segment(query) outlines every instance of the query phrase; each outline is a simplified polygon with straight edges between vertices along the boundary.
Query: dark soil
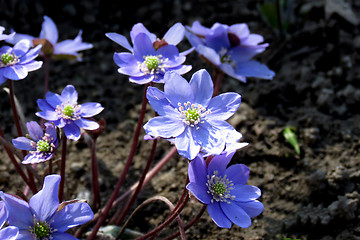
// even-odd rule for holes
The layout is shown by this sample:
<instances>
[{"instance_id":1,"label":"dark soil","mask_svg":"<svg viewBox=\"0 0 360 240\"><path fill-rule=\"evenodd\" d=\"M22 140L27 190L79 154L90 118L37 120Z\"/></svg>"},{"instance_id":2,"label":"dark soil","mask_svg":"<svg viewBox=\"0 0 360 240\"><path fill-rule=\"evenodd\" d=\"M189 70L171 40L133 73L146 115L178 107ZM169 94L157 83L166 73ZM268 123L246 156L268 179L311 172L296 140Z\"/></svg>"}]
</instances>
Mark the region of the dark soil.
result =
<instances>
[{"instance_id":1,"label":"dark soil","mask_svg":"<svg viewBox=\"0 0 360 240\"><path fill-rule=\"evenodd\" d=\"M360 37L359 24L360 2L339 0L311 1L294 1L288 12L290 26L282 35L265 22L257 7L264 1L233 1L177 0L129 1L56 1L0 0L0 24L8 30L12 28L18 32L38 36L44 15L51 17L58 26L60 40L74 38L79 30L83 29L83 41L94 43L94 48L83 52L83 62L52 61L50 68L50 91L60 93L67 84L74 84L79 94L79 102L97 101L106 108L97 118L103 117L108 125L106 131L98 140L97 152L100 166L100 180L103 204L109 196L123 168L128 154L142 99L143 87L128 83L127 77L117 73L117 67L113 61L113 52L125 51L105 36L106 32L115 32L128 36L133 25L141 21L151 32L161 37L176 21L190 26L195 19L209 27L216 22L227 24L247 23L252 32L263 35L270 46L265 52L259 55L259 59L277 73L273 80L249 79L246 84L225 76L221 92L234 91L242 95L242 103L235 116L230 119L231 124L243 134L243 141L251 144L237 152L231 163L245 163L251 170L249 184L257 186L262 190L261 200L265 207L264 213L253 220L253 225L247 230L234 226L230 229L221 229L216 226L206 212L195 226L186 231L188 239L320 239L325 240L360 239L359 203L360 197L360 118L359 111L360 89ZM89 198L91 189L90 178L90 154L85 141L70 142L68 157L67 182L65 199ZM186 179L187 161L176 155L140 194L137 204L154 195L163 195L175 204L180 197ZM15 91L26 121L34 120L41 121L34 114L38 111L36 100L43 97L43 84L44 68L15 83ZM145 233L164 221L169 211L162 202L148 205L132 222L129 228ZM24 186L6 154L1 147L0 190L13 193L24 190ZM16 137L7 93L3 89L0 93L0 109L1 125L8 140ZM150 142L141 141L130 174L125 183L126 187L131 186L142 172L151 146ZM299 157L283 137L282 132L286 126L294 126L302 150ZM201 208L201 204L193 199L180 216L185 223L193 218ZM187 64L193 64L193 70L185 76L188 80L194 72L201 68L211 70L194 52L187 58ZM156 162L172 147L167 141L161 140L156 155ZM160 239L176 231L176 223L162 232ZM190 47L185 39L179 47L184 50ZM149 105L146 121L154 115L153 111ZM45 165L39 165L38 169L41 174Z\"/></svg>"}]
</instances>

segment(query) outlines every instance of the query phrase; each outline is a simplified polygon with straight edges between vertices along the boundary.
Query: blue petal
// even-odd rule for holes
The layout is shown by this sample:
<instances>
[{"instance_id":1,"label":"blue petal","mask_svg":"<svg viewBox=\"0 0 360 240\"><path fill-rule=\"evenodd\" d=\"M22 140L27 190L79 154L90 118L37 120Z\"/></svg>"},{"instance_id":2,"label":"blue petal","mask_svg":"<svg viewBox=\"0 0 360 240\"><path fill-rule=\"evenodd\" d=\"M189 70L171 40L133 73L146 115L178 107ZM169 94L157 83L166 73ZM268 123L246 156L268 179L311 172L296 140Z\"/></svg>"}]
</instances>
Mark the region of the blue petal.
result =
<instances>
[{"instance_id":1,"label":"blue petal","mask_svg":"<svg viewBox=\"0 0 360 240\"><path fill-rule=\"evenodd\" d=\"M211 154L216 155L220 154L225 148L225 136L222 131L222 130L216 127L211 125L207 122L203 122L205 123L200 123L198 129L193 130L193 135L196 142L201 145L203 149L207 152Z\"/></svg>"},{"instance_id":2,"label":"blue petal","mask_svg":"<svg viewBox=\"0 0 360 240\"><path fill-rule=\"evenodd\" d=\"M134 45L134 55L137 60L141 62L144 61L144 60L143 56L154 55L156 54L155 50L151 41L147 35L143 33L139 33L135 38Z\"/></svg>"},{"instance_id":3,"label":"blue petal","mask_svg":"<svg viewBox=\"0 0 360 240\"><path fill-rule=\"evenodd\" d=\"M119 67L132 66L132 67L137 66L137 61L134 56L133 54L126 52L123 52L119 53L114 53L113 59L114 61Z\"/></svg>"},{"instance_id":4,"label":"blue petal","mask_svg":"<svg viewBox=\"0 0 360 240\"><path fill-rule=\"evenodd\" d=\"M186 57L184 56L179 56L179 52L176 46L170 45L165 45L156 51L157 56L158 55L162 55L164 57L162 58L167 58L171 61L176 61L177 64L181 64L185 61Z\"/></svg>"},{"instance_id":5,"label":"blue petal","mask_svg":"<svg viewBox=\"0 0 360 240\"><path fill-rule=\"evenodd\" d=\"M82 119L75 120L74 123L80 128L87 130L95 130L99 128L99 124L96 122L91 120L80 118Z\"/></svg>"},{"instance_id":6,"label":"blue petal","mask_svg":"<svg viewBox=\"0 0 360 240\"><path fill-rule=\"evenodd\" d=\"M248 28L247 24L243 23L239 24L235 24L230 26L228 30L230 32L234 34L241 40L248 38L250 34L249 28ZM241 41L241 45L243 42L244 41Z\"/></svg>"},{"instance_id":7,"label":"blue petal","mask_svg":"<svg viewBox=\"0 0 360 240\"><path fill-rule=\"evenodd\" d=\"M156 41L156 35L151 33L146 29L142 23L138 23L136 24L135 24L130 32L130 36L133 43L134 43L137 35L140 34L144 34L150 39L151 43L155 41Z\"/></svg>"},{"instance_id":8,"label":"blue petal","mask_svg":"<svg viewBox=\"0 0 360 240\"><path fill-rule=\"evenodd\" d=\"M22 64L22 66L24 66L27 70L29 72L36 70L40 68L41 68L41 67L43 63L42 61L31 61L25 64Z\"/></svg>"},{"instance_id":9,"label":"blue petal","mask_svg":"<svg viewBox=\"0 0 360 240\"><path fill-rule=\"evenodd\" d=\"M219 155L215 156L211 161L208 166L208 175L212 176L215 171L219 172L218 173L218 176L224 176L225 174L226 167L229 163L235 152L230 152L232 153L226 153Z\"/></svg>"},{"instance_id":10,"label":"blue petal","mask_svg":"<svg viewBox=\"0 0 360 240\"><path fill-rule=\"evenodd\" d=\"M8 212L8 221L9 225L17 226L20 229L27 229L31 226L33 225L33 216L30 210L28 203L25 201L9 194L4 194L4 193L0 191L0 196L5 202L6 208Z\"/></svg>"},{"instance_id":11,"label":"blue petal","mask_svg":"<svg viewBox=\"0 0 360 240\"><path fill-rule=\"evenodd\" d=\"M210 216L217 226L221 227L222 228L231 228L232 223L229 219L225 214L221 208L219 203L217 202L212 203L207 205L207 210Z\"/></svg>"},{"instance_id":12,"label":"blue petal","mask_svg":"<svg viewBox=\"0 0 360 240\"><path fill-rule=\"evenodd\" d=\"M46 96L46 100L50 106L52 106L55 110L57 106L62 104L63 101L64 101L61 96L55 93L49 92L47 92Z\"/></svg>"},{"instance_id":13,"label":"blue petal","mask_svg":"<svg viewBox=\"0 0 360 240\"><path fill-rule=\"evenodd\" d=\"M43 45L37 45L36 47L31 49L24 55L19 59L21 64L25 64L30 62L36 58L39 54L41 50L42 46Z\"/></svg>"},{"instance_id":14,"label":"blue petal","mask_svg":"<svg viewBox=\"0 0 360 240\"><path fill-rule=\"evenodd\" d=\"M27 123L26 122L26 126L28 130L28 132L31 138L37 142L37 141L41 140L44 135L44 133L42 129L38 123L34 121L31 121Z\"/></svg>"},{"instance_id":15,"label":"blue petal","mask_svg":"<svg viewBox=\"0 0 360 240\"><path fill-rule=\"evenodd\" d=\"M76 141L80 138L81 134L80 128L73 122L71 120L71 122L67 124L63 127L65 134L68 139L72 139L72 140Z\"/></svg>"},{"instance_id":16,"label":"blue petal","mask_svg":"<svg viewBox=\"0 0 360 240\"><path fill-rule=\"evenodd\" d=\"M45 132L48 134L49 134L50 139L52 143L56 143L57 141L57 134L56 129L53 124L47 123L45 123L46 128Z\"/></svg>"},{"instance_id":17,"label":"blue petal","mask_svg":"<svg viewBox=\"0 0 360 240\"><path fill-rule=\"evenodd\" d=\"M12 50L12 53L16 54L14 55L21 58L27 51L28 53L28 51L30 47L30 41L26 39L22 39L24 40L21 40L15 44Z\"/></svg>"},{"instance_id":18,"label":"blue petal","mask_svg":"<svg viewBox=\"0 0 360 240\"><path fill-rule=\"evenodd\" d=\"M34 238L32 234L30 233L28 229L23 229L25 230L20 230L19 233L18 237L15 239L19 240L17 239L26 240L34 240Z\"/></svg>"},{"instance_id":19,"label":"blue petal","mask_svg":"<svg viewBox=\"0 0 360 240\"><path fill-rule=\"evenodd\" d=\"M171 71L176 73L180 75L182 75L188 72L192 69L192 66L190 65L182 65L178 66L179 67L169 69L169 71Z\"/></svg>"},{"instance_id":20,"label":"blue petal","mask_svg":"<svg viewBox=\"0 0 360 240\"><path fill-rule=\"evenodd\" d=\"M67 85L63 90L61 94L62 99L66 102L69 101L70 104L75 104L77 102L78 98L78 94L73 85Z\"/></svg>"},{"instance_id":21,"label":"blue petal","mask_svg":"<svg viewBox=\"0 0 360 240\"><path fill-rule=\"evenodd\" d=\"M64 232L71 228L76 226L81 225L93 219L94 215L90 207L87 203L82 202L78 202L78 203L69 204L59 211L53 216L51 226L52 227L60 232Z\"/></svg>"},{"instance_id":22,"label":"blue petal","mask_svg":"<svg viewBox=\"0 0 360 240\"><path fill-rule=\"evenodd\" d=\"M178 103L179 103L183 104L188 102L189 100L192 104L193 103L194 97L190 84L184 78L177 74L172 72L166 72L164 78L165 85L164 86L164 91L165 95L171 104L176 108L178 107Z\"/></svg>"},{"instance_id":23,"label":"blue petal","mask_svg":"<svg viewBox=\"0 0 360 240\"><path fill-rule=\"evenodd\" d=\"M25 66L21 65L12 65L14 66L5 67L3 72L3 76L9 79L14 80L20 80L25 78L28 74L28 72Z\"/></svg>"},{"instance_id":24,"label":"blue petal","mask_svg":"<svg viewBox=\"0 0 360 240\"><path fill-rule=\"evenodd\" d=\"M176 45L182 40L184 36L185 30L184 26L180 23L176 23L167 31L163 38L168 44Z\"/></svg>"},{"instance_id":25,"label":"blue petal","mask_svg":"<svg viewBox=\"0 0 360 240\"><path fill-rule=\"evenodd\" d=\"M201 25L199 21L194 21L191 28L189 28L191 32L197 35L203 36L207 35L211 33L211 30L208 28Z\"/></svg>"},{"instance_id":26,"label":"blue petal","mask_svg":"<svg viewBox=\"0 0 360 240\"><path fill-rule=\"evenodd\" d=\"M129 81L140 85L148 83L154 80L154 75L152 74L148 74L140 77L132 76L129 78Z\"/></svg>"},{"instance_id":27,"label":"blue petal","mask_svg":"<svg viewBox=\"0 0 360 240\"><path fill-rule=\"evenodd\" d=\"M249 185L237 184L232 187L234 188L230 190L230 194L235 196L234 202L235 201L246 202L252 200L254 200L260 197L261 196L261 192L259 188Z\"/></svg>"},{"instance_id":28,"label":"blue petal","mask_svg":"<svg viewBox=\"0 0 360 240\"><path fill-rule=\"evenodd\" d=\"M81 104L81 117L91 117L98 114L104 109L101 105L100 103L93 102L89 102L87 103Z\"/></svg>"},{"instance_id":29,"label":"blue petal","mask_svg":"<svg viewBox=\"0 0 360 240\"><path fill-rule=\"evenodd\" d=\"M221 208L227 217L235 224L243 228L247 228L251 226L251 219L243 209L237 205L231 202L230 204L226 202L221 202L220 204Z\"/></svg>"},{"instance_id":30,"label":"blue petal","mask_svg":"<svg viewBox=\"0 0 360 240\"><path fill-rule=\"evenodd\" d=\"M67 233L61 232L54 232L56 233L51 234L52 240L78 240L80 239L76 238L73 236Z\"/></svg>"},{"instance_id":31,"label":"blue petal","mask_svg":"<svg viewBox=\"0 0 360 240\"><path fill-rule=\"evenodd\" d=\"M122 35L117 33L106 33L105 35L110 39L123 47L132 52L132 47L125 36Z\"/></svg>"},{"instance_id":32,"label":"blue petal","mask_svg":"<svg viewBox=\"0 0 360 240\"><path fill-rule=\"evenodd\" d=\"M186 30L185 35L186 37L190 43L193 47L198 47L199 45L203 45L204 43L204 41L195 35L187 31Z\"/></svg>"},{"instance_id":33,"label":"blue petal","mask_svg":"<svg viewBox=\"0 0 360 240\"><path fill-rule=\"evenodd\" d=\"M170 105L170 103L163 92L158 89L159 88L153 87L148 87L146 95L149 102L153 109L161 116L166 116L175 118L179 116L179 112Z\"/></svg>"},{"instance_id":34,"label":"blue petal","mask_svg":"<svg viewBox=\"0 0 360 240\"><path fill-rule=\"evenodd\" d=\"M234 201L233 203L237 205L243 209L249 216L250 217L255 217L262 213L264 209L264 205L260 202L256 200L252 201L246 202L238 202Z\"/></svg>"},{"instance_id":35,"label":"blue petal","mask_svg":"<svg viewBox=\"0 0 360 240\"><path fill-rule=\"evenodd\" d=\"M37 102L38 106L40 109L40 110L45 112L46 111L55 111L55 107L54 109L46 100L42 99L38 99Z\"/></svg>"},{"instance_id":36,"label":"blue petal","mask_svg":"<svg viewBox=\"0 0 360 240\"><path fill-rule=\"evenodd\" d=\"M183 133L185 129L185 124L180 120L172 118L165 116L158 116L153 118L143 126L146 133L152 136L157 137L167 138L176 137Z\"/></svg>"},{"instance_id":37,"label":"blue petal","mask_svg":"<svg viewBox=\"0 0 360 240\"><path fill-rule=\"evenodd\" d=\"M58 40L58 31L56 26L52 19L47 16L44 16L44 20L42 24L42 28L40 33L40 37L38 38L44 38L48 40L55 46L55 45Z\"/></svg>"},{"instance_id":38,"label":"blue petal","mask_svg":"<svg viewBox=\"0 0 360 240\"><path fill-rule=\"evenodd\" d=\"M210 204L211 202L212 196L206 191L208 190L206 185L199 185L195 183L191 182L185 187L191 192L192 196L193 195L201 202L205 204Z\"/></svg>"},{"instance_id":39,"label":"blue petal","mask_svg":"<svg viewBox=\"0 0 360 240\"><path fill-rule=\"evenodd\" d=\"M37 219L43 222L46 221L47 223L56 212L59 206L59 200L58 196L59 184L61 179L60 175L49 175L45 177L43 187L39 192L32 196L29 202L30 207L32 211L36 216Z\"/></svg>"},{"instance_id":40,"label":"blue petal","mask_svg":"<svg viewBox=\"0 0 360 240\"><path fill-rule=\"evenodd\" d=\"M134 77L141 77L145 75L145 73L141 71L140 70L138 66L137 65L133 65L133 66L124 67L120 67L118 70L119 73L121 74L128 75Z\"/></svg>"},{"instance_id":41,"label":"blue petal","mask_svg":"<svg viewBox=\"0 0 360 240\"><path fill-rule=\"evenodd\" d=\"M236 73L240 75L243 75L247 77L256 77L264 79L267 79L272 80L275 75L276 74L267 67L267 66L256 61L251 61L247 62L243 62L238 64L236 69L235 70Z\"/></svg>"},{"instance_id":42,"label":"blue petal","mask_svg":"<svg viewBox=\"0 0 360 240\"><path fill-rule=\"evenodd\" d=\"M175 140L175 145L179 154L188 159L191 160L195 158L199 152L201 147L198 143L194 141L190 127L186 127L183 133L176 137Z\"/></svg>"},{"instance_id":43,"label":"blue petal","mask_svg":"<svg viewBox=\"0 0 360 240\"><path fill-rule=\"evenodd\" d=\"M228 49L230 46L227 30L223 27L220 26L216 28L212 34L206 35L206 45L211 48L215 50L217 52L221 51L223 48Z\"/></svg>"},{"instance_id":44,"label":"blue petal","mask_svg":"<svg viewBox=\"0 0 360 240\"><path fill-rule=\"evenodd\" d=\"M17 237L19 233L19 229L17 227L13 226L10 226L0 230L0 239L3 240L13 240L17 239ZM23 238L18 238L21 239L25 239Z\"/></svg>"},{"instance_id":45,"label":"blue petal","mask_svg":"<svg viewBox=\"0 0 360 240\"><path fill-rule=\"evenodd\" d=\"M42 153L40 153L34 152L36 153L26 155L23 161L22 160L22 164L33 164L43 162L47 161L45 159L46 155Z\"/></svg>"},{"instance_id":46,"label":"blue petal","mask_svg":"<svg viewBox=\"0 0 360 240\"><path fill-rule=\"evenodd\" d=\"M212 98L207 108L207 109L211 111L211 114L208 114L207 117L208 119L221 120L226 120L234 114L237 110L238 109L241 102L241 97L238 93L227 92Z\"/></svg>"},{"instance_id":47,"label":"blue petal","mask_svg":"<svg viewBox=\"0 0 360 240\"><path fill-rule=\"evenodd\" d=\"M234 182L232 183L236 185L239 184L246 184L248 180L250 171L249 169L246 165L242 164L233 164L235 165L231 165L228 169L227 167L225 174L229 177L228 178Z\"/></svg>"},{"instance_id":48,"label":"blue petal","mask_svg":"<svg viewBox=\"0 0 360 240\"><path fill-rule=\"evenodd\" d=\"M8 214L5 206L5 202L4 201L0 201L0 229L2 228L4 224L8 217Z\"/></svg>"},{"instance_id":49,"label":"blue petal","mask_svg":"<svg viewBox=\"0 0 360 240\"><path fill-rule=\"evenodd\" d=\"M190 85L193 93L194 93L194 102L200 104L204 107L206 108L208 105L213 94L213 83L210 75L205 69L201 69L194 73L190 81Z\"/></svg>"},{"instance_id":50,"label":"blue petal","mask_svg":"<svg viewBox=\"0 0 360 240\"><path fill-rule=\"evenodd\" d=\"M188 169L188 175L190 183L195 183L204 187L207 181L207 168L206 163L204 159L201 155L199 155L193 159L190 163Z\"/></svg>"},{"instance_id":51,"label":"blue petal","mask_svg":"<svg viewBox=\"0 0 360 240\"><path fill-rule=\"evenodd\" d=\"M49 121L55 121L59 119L59 117L57 113L58 112L52 111L46 111L42 112L36 112L35 115Z\"/></svg>"},{"instance_id":52,"label":"blue petal","mask_svg":"<svg viewBox=\"0 0 360 240\"><path fill-rule=\"evenodd\" d=\"M235 72L234 67L229 64L225 63L224 63L219 66L218 67L226 74L233 78L246 83L246 77L242 75L240 75L236 73Z\"/></svg>"},{"instance_id":53,"label":"blue petal","mask_svg":"<svg viewBox=\"0 0 360 240\"><path fill-rule=\"evenodd\" d=\"M26 150L30 151L35 150L37 149L31 146L31 142L33 142L33 141L25 137L19 137L17 138L12 140L13 145L17 148L22 150Z\"/></svg>"},{"instance_id":54,"label":"blue petal","mask_svg":"<svg viewBox=\"0 0 360 240\"><path fill-rule=\"evenodd\" d=\"M216 66L220 66L221 64L220 57L218 53L213 49L205 46L203 45L198 45L196 49L197 52L203 57L211 63Z\"/></svg>"}]
</instances>

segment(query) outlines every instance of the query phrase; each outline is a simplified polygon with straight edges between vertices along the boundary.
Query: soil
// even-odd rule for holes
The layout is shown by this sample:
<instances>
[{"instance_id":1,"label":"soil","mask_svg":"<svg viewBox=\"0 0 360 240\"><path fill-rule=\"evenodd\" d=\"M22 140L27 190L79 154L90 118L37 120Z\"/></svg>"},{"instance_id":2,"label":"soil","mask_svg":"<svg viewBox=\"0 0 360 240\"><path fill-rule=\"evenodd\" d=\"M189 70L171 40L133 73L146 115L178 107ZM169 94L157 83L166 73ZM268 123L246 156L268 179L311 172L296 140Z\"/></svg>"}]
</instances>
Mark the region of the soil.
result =
<instances>
[{"instance_id":1,"label":"soil","mask_svg":"<svg viewBox=\"0 0 360 240\"><path fill-rule=\"evenodd\" d=\"M162 36L176 21L189 26L196 19L209 28L215 21L226 24L247 23L251 32L261 34L270 45L266 51L258 56L258 60L268 65L276 74L272 81L250 78L246 84L225 76L221 92L234 91L242 95L242 102L238 111L229 121L243 136L242 141L251 143L236 153L231 163L246 163L251 172L248 184L258 186L262 192L260 200L265 206L263 213L254 219L251 227L243 229L234 225L231 229L221 229L216 226L206 212L196 224L186 232L187 239L319 239L323 240L360 239L360 223L359 219L360 203L360 123L359 107L360 93L360 33L359 24L360 2L339 0L311 1L286 1L292 4L282 17L289 23L286 31L279 31L266 22L258 8L263 1L236 1L174 0L132 1L125 3L121 1L56 1L0 0L0 26L38 37L44 15L51 17L58 26L60 40L74 38L79 30L83 30L83 41L94 43L94 49L83 51L83 62L52 61L50 67L50 91L60 93L67 84L73 84L79 92L79 103L93 101L100 102L106 109L95 119L105 118L107 126L105 133L98 138L97 155L99 162L102 205L106 202L122 170L130 148L133 134L141 105L143 87L129 83L127 77L117 73L117 67L113 61L113 52L126 51L104 36L108 32L116 32L128 36L133 25L140 22L158 36ZM90 155L86 142L82 140L69 143L67 178L65 199L90 198ZM160 195L166 197L175 205L181 194L186 180L187 161L176 154L138 197L136 206L151 196ZM38 111L36 100L43 97L44 68L31 73L25 80L15 82L15 92L21 106L25 121L41 121L34 114ZM151 230L165 219L170 210L161 202L148 205L135 217L128 228L144 233ZM2 147L0 153L0 190L12 193L24 191L24 186ZM151 147L151 142L141 141L123 191L134 183L142 172ZM1 125L8 141L16 137L8 95L1 89L0 96L0 109ZM301 152L298 156L292 147L284 138L282 132L286 126L295 126ZM187 64L193 64L193 70L185 76L188 80L197 69L205 68L212 72L209 66L195 52L187 57ZM201 208L201 204L192 199L180 216L185 223L192 219ZM171 147L167 141L160 139L155 162L161 159ZM175 223L160 234L158 240L176 231ZM153 110L148 106L145 122L155 115ZM179 47L184 50L190 46L185 39ZM41 164L37 166L40 175L46 166ZM60 152L55 159L60 160Z\"/></svg>"}]
</instances>

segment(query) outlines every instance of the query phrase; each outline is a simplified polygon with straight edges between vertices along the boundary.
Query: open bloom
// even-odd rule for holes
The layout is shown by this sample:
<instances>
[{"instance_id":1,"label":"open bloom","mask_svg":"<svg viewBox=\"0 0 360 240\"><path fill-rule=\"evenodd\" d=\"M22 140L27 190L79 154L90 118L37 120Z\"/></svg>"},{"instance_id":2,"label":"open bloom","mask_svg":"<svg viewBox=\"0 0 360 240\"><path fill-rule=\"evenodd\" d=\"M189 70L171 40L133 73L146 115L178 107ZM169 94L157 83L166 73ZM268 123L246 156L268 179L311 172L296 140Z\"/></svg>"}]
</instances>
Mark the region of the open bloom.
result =
<instances>
[{"instance_id":1,"label":"open bloom","mask_svg":"<svg viewBox=\"0 0 360 240\"><path fill-rule=\"evenodd\" d=\"M13 143L16 148L29 151L29 154L25 156L23 164L30 164L43 162L48 160L52 158L58 145L58 141L56 129L55 129L54 125L48 123L46 126L45 133L38 123L31 121L26 124L29 134L31 139L24 137L19 137L12 140Z\"/></svg>"},{"instance_id":2,"label":"open bloom","mask_svg":"<svg viewBox=\"0 0 360 240\"><path fill-rule=\"evenodd\" d=\"M130 34L133 45L133 48L124 36L116 33L108 33L105 35L131 52L114 53L114 62L120 67L117 72L130 76L129 81L139 84L145 84L151 82L163 83L164 74L169 71L173 71L181 75L186 73L191 70L191 66L187 65L182 65L186 59L185 54L180 53L175 45L181 41L184 35L184 27L179 23L174 25L165 35L163 39L157 39L155 35L149 32L143 25L139 23L134 26Z\"/></svg>"},{"instance_id":3,"label":"open bloom","mask_svg":"<svg viewBox=\"0 0 360 240\"><path fill-rule=\"evenodd\" d=\"M264 51L268 44L266 43L261 44L264 40L262 36L257 34L251 34L246 24L235 24L230 26L223 24L215 23L210 29L203 26L197 21L195 21L185 34L191 44L195 47L197 52L207 61L225 73L232 77L241 81L246 82L246 77L257 77L265 79L272 79L276 74L265 65L251 59L257 54Z\"/></svg>"},{"instance_id":4,"label":"open bloom","mask_svg":"<svg viewBox=\"0 0 360 240\"><path fill-rule=\"evenodd\" d=\"M37 193L31 197L29 203L19 198L9 194L4 193L0 191L0 197L4 200L8 214L8 225L19 227L19 235L17 239L26 240L32 240L36 239L41 240L73 240L78 239L65 232L66 231L71 228L85 223L93 219L94 215L90 207L87 203L79 201L70 201L59 204L58 194L58 190L61 177L58 175L49 175L45 177L43 188Z\"/></svg>"},{"instance_id":5,"label":"open bloom","mask_svg":"<svg viewBox=\"0 0 360 240\"><path fill-rule=\"evenodd\" d=\"M56 25L50 17L44 15L44 20L42 24L42 28L40 34L38 38L25 34L21 34L17 33L13 37L6 40L8 43L14 44L23 39L27 39L31 42L33 46L40 44L43 44L42 52L44 55L49 56L56 58L74 58L80 61L82 60L81 55L77 52L83 50L90 49L94 46L90 43L82 42L82 36L81 38L82 31L80 30L78 34L74 40L65 40L58 43L58 31Z\"/></svg>"},{"instance_id":6,"label":"open bloom","mask_svg":"<svg viewBox=\"0 0 360 240\"><path fill-rule=\"evenodd\" d=\"M46 99L38 99L37 103L41 111L36 113L36 115L46 120L53 122L55 126L59 127L64 129L65 134L68 139L77 140L81 137L81 128L87 130L94 130L100 127L97 122L87 119L101 112L104 108L98 103L92 102L81 104L81 105L77 103L78 95L73 85L67 85L64 89L60 95L50 92L46 93Z\"/></svg>"},{"instance_id":7,"label":"open bloom","mask_svg":"<svg viewBox=\"0 0 360 240\"><path fill-rule=\"evenodd\" d=\"M8 217L8 213L5 206L5 202L4 201L0 201L0 239L3 240L15 240L17 237L19 233L19 229L17 227L11 226L1 229L6 221Z\"/></svg>"},{"instance_id":8,"label":"open bloom","mask_svg":"<svg viewBox=\"0 0 360 240\"><path fill-rule=\"evenodd\" d=\"M0 41L5 40L14 36L15 34L15 32L12 33L8 35L4 34L3 33L5 29L4 27L0 26Z\"/></svg>"},{"instance_id":9,"label":"open bloom","mask_svg":"<svg viewBox=\"0 0 360 240\"><path fill-rule=\"evenodd\" d=\"M236 164L226 168L235 152L230 152L216 156L212 159L207 167L205 160L199 155L189 163L188 174L190 182L186 187L199 201L207 205L207 210L210 216L219 227L226 228L230 228L233 223L243 228L248 228L251 224L251 217L256 217L262 212L264 208L263 204L256 199L260 197L261 193L260 189L254 186L246 185L249 175L249 170L244 164Z\"/></svg>"},{"instance_id":10,"label":"open bloom","mask_svg":"<svg viewBox=\"0 0 360 240\"><path fill-rule=\"evenodd\" d=\"M15 44L13 48L8 46L4 46L0 48L0 85L8 79L15 80L20 80L25 78L28 74L28 72L33 71L38 69L42 66L42 62L33 60L38 56L42 45L40 45L34 48L30 49L30 42L27 40L22 40Z\"/></svg>"},{"instance_id":11,"label":"open bloom","mask_svg":"<svg viewBox=\"0 0 360 240\"><path fill-rule=\"evenodd\" d=\"M241 101L240 95L236 93L225 93L212 98L213 90L213 84L209 73L205 70L198 70L192 77L189 83L179 75L175 73L166 73L165 78L164 92L150 86L147 91L147 97L151 105L160 116L155 117L145 124L144 128L147 134L153 137L160 137L168 139L174 142L179 154L191 160L202 150L207 153L212 154L219 154L224 150L228 133L236 130L231 125L225 121L235 113L239 106Z\"/></svg>"}]
</instances>

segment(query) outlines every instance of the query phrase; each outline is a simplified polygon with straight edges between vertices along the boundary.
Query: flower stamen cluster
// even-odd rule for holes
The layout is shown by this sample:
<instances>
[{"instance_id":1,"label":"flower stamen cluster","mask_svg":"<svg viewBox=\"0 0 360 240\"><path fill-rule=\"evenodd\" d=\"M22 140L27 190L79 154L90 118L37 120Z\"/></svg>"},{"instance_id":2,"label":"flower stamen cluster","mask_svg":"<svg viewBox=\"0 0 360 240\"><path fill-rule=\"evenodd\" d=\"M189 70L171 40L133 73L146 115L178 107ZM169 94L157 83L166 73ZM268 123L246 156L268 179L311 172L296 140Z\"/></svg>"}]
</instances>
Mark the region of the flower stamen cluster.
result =
<instances>
[{"instance_id":1,"label":"flower stamen cluster","mask_svg":"<svg viewBox=\"0 0 360 240\"><path fill-rule=\"evenodd\" d=\"M141 72L148 74L159 74L160 72L165 73L166 70L164 69L167 67L164 63L165 61L169 61L168 60L167 58L164 59L162 55L156 55L158 56L150 55L148 56L144 56L144 61L142 62L138 62L138 67Z\"/></svg>"},{"instance_id":2,"label":"flower stamen cluster","mask_svg":"<svg viewBox=\"0 0 360 240\"><path fill-rule=\"evenodd\" d=\"M76 103L72 104L70 104L70 100L66 102L61 104L62 105L57 105L55 110L62 119L69 120L77 120L81 118L80 114L80 110L81 106Z\"/></svg>"},{"instance_id":3,"label":"flower stamen cluster","mask_svg":"<svg viewBox=\"0 0 360 240\"><path fill-rule=\"evenodd\" d=\"M229 199L234 201L235 196L230 194L230 190L232 190L234 185L231 180L230 182L226 175L225 174L222 178L221 176L216 176L218 175L218 171L214 171L212 176L208 175L207 176L207 181L206 185L208 189L207 193L211 194L212 196L211 203L215 202L213 201L220 202L225 202L229 204L231 204L230 203Z\"/></svg>"},{"instance_id":4,"label":"flower stamen cluster","mask_svg":"<svg viewBox=\"0 0 360 240\"><path fill-rule=\"evenodd\" d=\"M36 239L44 240L48 240L52 239L52 238L51 234L54 232L49 223L45 222L37 221L34 217L34 224L31 228L30 226L28 230Z\"/></svg>"},{"instance_id":5,"label":"flower stamen cluster","mask_svg":"<svg viewBox=\"0 0 360 240\"><path fill-rule=\"evenodd\" d=\"M3 53L1 56L0 68L3 67L4 67L16 64L17 63L20 61L18 57L13 53L12 54L8 53Z\"/></svg>"},{"instance_id":6,"label":"flower stamen cluster","mask_svg":"<svg viewBox=\"0 0 360 240\"><path fill-rule=\"evenodd\" d=\"M178 105L178 109L180 112L180 116L183 120L184 123L189 126L198 128L200 127L196 126L200 123L204 123L205 116L211 113L211 111L210 110L206 110L203 106L199 104L195 105L188 101L182 105L179 101Z\"/></svg>"}]
</instances>

